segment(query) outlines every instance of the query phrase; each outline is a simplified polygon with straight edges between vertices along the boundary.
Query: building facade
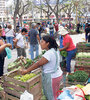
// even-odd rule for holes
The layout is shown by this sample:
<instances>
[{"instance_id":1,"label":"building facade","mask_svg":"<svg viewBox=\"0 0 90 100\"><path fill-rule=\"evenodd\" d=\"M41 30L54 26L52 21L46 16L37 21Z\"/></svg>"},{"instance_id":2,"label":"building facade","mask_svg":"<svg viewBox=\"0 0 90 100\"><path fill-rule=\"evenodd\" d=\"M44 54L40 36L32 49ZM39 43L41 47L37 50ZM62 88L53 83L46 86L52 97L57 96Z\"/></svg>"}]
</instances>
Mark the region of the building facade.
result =
<instances>
[{"instance_id":1,"label":"building facade","mask_svg":"<svg viewBox=\"0 0 90 100\"><path fill-rule=\"evenodd\" d=\"M6 14L7 16L6 8L5 4L6 0L0 0L0 23L4 22L5 20L6 22Z\"/></svg>"}]
</instances>

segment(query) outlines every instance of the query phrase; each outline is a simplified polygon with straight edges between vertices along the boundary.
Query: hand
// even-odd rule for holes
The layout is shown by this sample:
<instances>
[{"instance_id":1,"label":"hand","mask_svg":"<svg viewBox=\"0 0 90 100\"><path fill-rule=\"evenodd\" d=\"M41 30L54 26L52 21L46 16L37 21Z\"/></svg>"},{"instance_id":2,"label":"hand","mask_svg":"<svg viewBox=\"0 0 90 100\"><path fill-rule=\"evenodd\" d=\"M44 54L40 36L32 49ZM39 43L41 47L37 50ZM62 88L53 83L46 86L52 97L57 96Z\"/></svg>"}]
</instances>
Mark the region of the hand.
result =
<instances>
[{"instance_id":1,"label":"hand","mask_svg":"<svg viewBox=\"0 0 90 100\"><path fill-rule=\"evenodd\" d=\"M20 72L23 76L24 75L27 74L27 70L26 69L22 69L21 67Z\"/></svg>"},{"instance_id":2,"label":"hand","mask_svg":"<svg viewBox=\"0 0 90 100\"><path fill-rule=\"evenodd\" d=\"M59 51L62 51L62 49L59 49Z\"/></svg>"},{"instance_id":3,"label":"hand","mask_svg":"<svg viewBox=\"0 0 90 100\"><path fill-rule=\"evenodd\" d=\"M8 47L12 48L12 46L9 42L8 44L7 42L6 47Z\"/></svg>"}]
</instances>

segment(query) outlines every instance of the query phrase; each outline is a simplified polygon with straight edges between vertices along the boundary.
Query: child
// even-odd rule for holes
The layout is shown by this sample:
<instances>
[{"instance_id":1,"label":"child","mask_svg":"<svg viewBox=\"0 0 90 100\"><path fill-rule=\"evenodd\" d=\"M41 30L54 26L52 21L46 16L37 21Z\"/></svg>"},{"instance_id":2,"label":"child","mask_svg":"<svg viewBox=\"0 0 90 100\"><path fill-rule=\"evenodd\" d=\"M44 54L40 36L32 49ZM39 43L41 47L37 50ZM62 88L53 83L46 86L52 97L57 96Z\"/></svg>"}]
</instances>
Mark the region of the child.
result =
<instances>
[{"instance_id":1,"label":"child","mask_svg":"<svg viewBox=\"0 0 90 100\"><path fill-rule=\"evenodd\" d=\"M26 52L24 47L25 47L23 36L24 35L27 33L27 29L25 28L24 28L20 31L22 32L17 34L15 39L13 40L14 42L14 44L17 49L17 56L20 57L21 56L26 57Z\"/></svg>"}]
</instances>

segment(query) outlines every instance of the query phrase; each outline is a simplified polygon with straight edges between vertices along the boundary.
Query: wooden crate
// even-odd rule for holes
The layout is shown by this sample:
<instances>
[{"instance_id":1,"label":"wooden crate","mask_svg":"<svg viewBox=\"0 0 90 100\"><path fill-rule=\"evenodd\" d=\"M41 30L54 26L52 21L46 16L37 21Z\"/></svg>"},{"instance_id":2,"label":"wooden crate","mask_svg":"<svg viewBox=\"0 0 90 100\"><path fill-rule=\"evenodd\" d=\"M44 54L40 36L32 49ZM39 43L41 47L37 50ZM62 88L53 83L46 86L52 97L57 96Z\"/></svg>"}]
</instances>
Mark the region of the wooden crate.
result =
<instances>
[{"instance_id":1,"label":"wooden crate","mask_svg":"<svg viewBox=\"0 0 90 100\"><path fill-rule=\"evenodd\" d=\"M4 75L4 85L3 83L4 87L4 90L5 92L10 94L16 97L20 98L20 95L26 90L30 93L34 95L34 100L39 100L40 99L42 95L41 91L42 91L41 76L41 69L39 68L35 70L34 69L33 73L37 74L37 75L26 82L22 82L13 78L15 75L20 75L20 72L18 71L17 70L10 73L7 74L9 75ZM9 89L12 88L14 89Z\"/></svg>"},{"instance_id":2,"label":"wooden crate","mask_svg":"<svg viewBox=\"0 0 90 100\"><path fill-rule=\"evenodd\" d=\"M5 95L4 91L0 91L0 100L5 100Z\"/></svg>"},{"instance_id":3,"label":"wooden crate","mask_svg":"<svg viewBox=\"0 0 90 100\"><path fill-rule=\"evenodd\" d=\"M88 72L90 76L90 60L89 62L90 58L80 58L82 59L78 58L80 59L76 60L76 65L75 66L76 70L83 70L87 72L87 74ZM79 60L79 61L78 62L78 60ZM80 63L80 64L79 65L79 63Z\"/></svg>"},{"instance_id":4,"label":"wooden crate","mask_svg":"<svg viewBox=\"0 0 90 100\"><path fill-rule=\"evenodd\" d=\"M25 60L22 56L20 57L14 61L14 63L21 62L16 65L12 67L7 69L8 71L9 72L15 69L16 68L20 67L18 66L24 67L23 64L23 63L26 64L27 63L26 60L26 58Z\"/></svg>"},{"instance_id":5,"label":"wooden crate","mask_svg":"<svg viewBox=\"0 0 90 100\"><path fill-rule=\"evenodd\" d=\"M77 48L77 52L90 52L90 47L85 45L88 43L84 42L79 42L79 44L78 42L76 46Z\"/></svg>"},{"instance_id":6,"label":"wooden crate","mask_svg":"<svg viewBox=\"0 0 90 100\"><path fill-rule=\"evenodd\" d=\"M5 100L20 100L20 99L11 95L6 93L6 95Z\"/></svg>"},{"instance_id":7,"label":"wooden crate","mask_svg":"<svg viewBox=\"0 0 90 100\"><path fill-rule=\"evenodd\" d=\"M67 80L69 79L66 79L65 86L68 87L74 85L80 84L81 85L85 85L87 83L85 82L71 82Z\"/></svg>"}]
</instances>

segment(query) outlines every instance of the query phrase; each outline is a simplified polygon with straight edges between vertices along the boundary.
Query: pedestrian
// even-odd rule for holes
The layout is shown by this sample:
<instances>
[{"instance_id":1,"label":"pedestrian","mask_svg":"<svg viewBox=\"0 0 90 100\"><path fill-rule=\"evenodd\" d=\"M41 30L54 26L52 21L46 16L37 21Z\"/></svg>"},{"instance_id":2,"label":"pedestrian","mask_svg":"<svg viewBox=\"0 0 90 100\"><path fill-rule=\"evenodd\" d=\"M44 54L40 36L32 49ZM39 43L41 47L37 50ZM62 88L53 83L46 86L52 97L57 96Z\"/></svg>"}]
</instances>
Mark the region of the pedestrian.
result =
<instances>
[{"instance_id":1,"label":"pedestrian","mask_svg":"<svg viewBox=\"0 0 90 100\"><path fill-rule=\"evenodd\" d=\"M76 32L79 33L80 33L80 26L81 26L79 22L78 21Z\"/></svg>"},{"instance_id":2,"label":"pedestrian","mask_svg":"<svg viewBox=\"0 0 90 100\"><path fill-rule=\"evenodd\" d=\"M36 23L32 23L31 27L32 25L32 29L31 29L28 34L30 45L30 50L31 58L32 60L39 55L39 46L38 41L40 43L39 33L38 32L36 28ZM34 58L34 50L36 52L36 56Z\"/></svg>"},{"instance_id":3,"label":"pedestrian","mask_svg":"<svg viewBox=\"0 0 90 100\"><path fill-rule=\"evenodd\" d=\"M59 27L58 23L56 21L54 25L56 37L58 38L58 37L57 34L58 36Z\"/></svg>"},{"instance_id":4,"label":"pedestrian","mask_svg":"<svg viewBox=\"0 0 90 100\"><path fill-rule=\"evenodd\" d=\"M88 24L86 29L85 30L85 31L86 35L85 33L86 42L90 42L90 24Z\"/></svg>"},{"instance_id":5,"label":"pedestrian","mask_svg":"<svg viewBox=\"0 0 90 100\"><path fill-rule=\"evenodd\" d=\"M5 28L6 39L7 43L8 43L12 44L12 50L14 48L13 43L14 33L14 32L11 25L8 25L6 29Z\"/></svg>"},{"instance_id":6,"label":"pedestrian","mask_svg":"<svg viewBox=\"0 0 90 100\"><path fill-rule=\"evenodd\" d=\"M40 44L42 49L42 50L46 50L47 51L43 54L41 59L37 62L31 66L27 69L25 70L26 69L21 69L21 73L24 74L25 74L32 71L33 70L39 67L42 67L42 83L44 95L46 96L47 100L57 100L57 96L56 94L59 89L60 89L60 85L62 81L61 81L63 77L62 73L63 75L63 73L61 69L59 64L60 62L59 63L60 59L59 52L57 42L56 44L56 40L49 36L46 36L42 37Z\"/></svg>"},{"instance_id":7,"label":"pedestrian","mask_svg":"<svg viewBox=\"0 0 90 100\"><path fill-rule=\"evenodd\" d=\"M7 44L8 45L5 45L2 37L2 29L0 29L0 76L4 75L3 74L3 70L5 58L7 54L6 55L5 47L7 46L11 46Z\"/></svg>"},{"instance_id":8,"label":"pedestrian","mask_svg":"<svg viewBox=\"0 0 90 100\"><path fill-rule=\"evenodd\" d=\"M24 27L21 31L21 33L17 32L16 37L13 41L14 41L14 44L17 50L17 57L24 56L22 57L26 57L25 45L24 42L23 35L25 35L27 31L26 27L25 29Z\"/></svg>"},{"instance_id":9,"label":"pedestrian","mask_svg":"<svg viewBox=\"0 0 90 100\"><path fill-rule=\"evenodd\" d=\"M71 72L71 59L75 56L76 52L76 46L74 44L72 39L68 33L69 33L66 29L62 28L64 29L60 30L60 33L63 37L63 45L64 47L59 49L60 51L65 50L67 51L66 64L66 68L67 72L66 75L70 74Z\"/></svg>"},{"instance_id":10,"label":"pedestrian","mask_svg":"<svg viewBox=\"0 0 90 100\"><path fill-rule=\"evenodd\" d=\"M50 36L54 37L54 26L51 21L49 26Z\"/></svg>"},{"instance_id":11,"label":"pedestrian","mask_svg":"<svg viewBox=\"0 0 90 100\"><path fill-rule=\"evenodd\" d=\"M26 43L26 48L28 48L28 38L29 26L26 21L25 23L24 21L24 28L28 29L27 30L27 33L25 35L25 43L26 41L25 45Z\"/></svg>"}]
</instances>

